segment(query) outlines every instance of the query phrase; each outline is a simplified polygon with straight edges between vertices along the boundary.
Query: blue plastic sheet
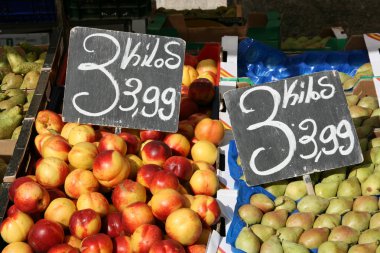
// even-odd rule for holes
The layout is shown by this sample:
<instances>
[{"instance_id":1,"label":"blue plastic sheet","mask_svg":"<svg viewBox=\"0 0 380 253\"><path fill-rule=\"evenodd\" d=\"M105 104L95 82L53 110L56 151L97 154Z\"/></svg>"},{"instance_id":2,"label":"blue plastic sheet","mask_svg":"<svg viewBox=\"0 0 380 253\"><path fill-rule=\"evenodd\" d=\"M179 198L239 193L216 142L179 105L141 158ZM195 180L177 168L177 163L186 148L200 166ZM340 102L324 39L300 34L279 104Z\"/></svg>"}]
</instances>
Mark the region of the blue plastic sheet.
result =
<instances>
[{"instance_id":1,"label":"blue plastic sheet","mask_svg":"<svg viewBox=\"0 0 380 253\"><path fill-rule=\"evenodd\" d=\"M302 54L288 56L277 49L273 48L251 38L247 38L239 43L238 54L238 73L239 77L249 77L254 84L262 84L296 76L310 74L322 71L337 70L353 77L358 68L369 61L367 50L337 51L309 51Z\"/></svg>"}]
</instances>

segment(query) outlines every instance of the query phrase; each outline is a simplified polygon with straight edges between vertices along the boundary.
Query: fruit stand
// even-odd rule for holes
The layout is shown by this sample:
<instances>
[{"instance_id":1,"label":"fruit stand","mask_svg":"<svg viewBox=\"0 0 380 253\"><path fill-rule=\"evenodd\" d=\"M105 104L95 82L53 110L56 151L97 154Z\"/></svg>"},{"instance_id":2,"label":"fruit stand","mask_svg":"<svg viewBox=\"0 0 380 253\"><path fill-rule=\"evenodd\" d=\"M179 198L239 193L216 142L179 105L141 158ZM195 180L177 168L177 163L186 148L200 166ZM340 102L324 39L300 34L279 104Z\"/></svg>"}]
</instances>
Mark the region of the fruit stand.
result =
<instances>
[{"instance_id":1,"label":"fruit stand","mask_svg":"<svg viewBox=\"0 0 380 253\"><path fill-rule=\"evenodd\" d=\"M233 13L234 26L211 32L209 27L181 27L185 20L193 26L196 15L208 19L208 12L182 12L162 10L148 24L148 35L86 27L75 27L68 36L68 29L53 29L49 34L49 45L24 44L0 47L0 101L0 127L0 168L3 172L0 194L0 247L4 253L21 252L108 252L208 252L266 253L323 252L379 253L380 229L380 172L380 112L375 83L378 69L373 42L380 38L378 34L341 38L327 29L309 39L305 37L283 39L281 52L280 17L277 12L252 13L243 28L240 6L235 9L217 9ZM80 16L89 11L76 0L65 6L70 12L71 21L80 22ZM110 8L109 20L123 1L117 1L109 6L103 1L96 9L97 17ZM108 112L94 113L110 105ZM197 30L203 33L199 43ZM192 43L185 44L181 37Z\"/></svg>"}]
</instances>

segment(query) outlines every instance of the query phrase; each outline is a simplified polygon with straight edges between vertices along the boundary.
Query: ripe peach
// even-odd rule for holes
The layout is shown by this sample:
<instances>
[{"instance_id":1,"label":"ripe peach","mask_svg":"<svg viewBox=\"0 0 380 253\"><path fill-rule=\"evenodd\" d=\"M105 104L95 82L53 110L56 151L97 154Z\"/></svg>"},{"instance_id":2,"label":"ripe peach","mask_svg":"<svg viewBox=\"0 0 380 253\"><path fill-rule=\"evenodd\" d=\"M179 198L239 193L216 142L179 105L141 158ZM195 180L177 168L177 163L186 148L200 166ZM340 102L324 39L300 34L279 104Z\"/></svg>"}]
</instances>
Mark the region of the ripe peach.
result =
<instances>
[{"instance_id":1,"label":"ripe peach","mask_svg":"<svg viewBox=\"0 0 380 253\"><path fill-rule=\"evenodd\" d=\"M65 243L77 249L80 249L81 241L82 240L72 235L66 235L64 239L64 243Z\"/></svg>"},{"instance_id":2,"label":"ripe peach","mask_svg":"<svg viewBox=\"0 0 380 253\"><path fill-rule=\"evenodd\" d=\"M209 226L213 225L214 224L219 220L221 212L220 208L218 204L217 200L212 197L205 195L196 195L194 200L192 203L190 208L194 211L198 213L203 222Z\"/></svg>"},{"instance_id":3,"label":"ripe peach","mask_svg":"<svg viewBox=\"0 0 380 253\"><path fill-rule=\"evenodd\" d=\"M71 166L72 165L74 168L79 169L91 169L96 156L97 156L98 152L98 150L94 143L87 142L81 142L74 145L68 155L68 160Z\"/></svg>"},{"instance_id":4,"label":"ripe peach","mask_svg":"<svg viewBox=\"0 0 380 253\"><path fill-rule=\"evenodd\" d=\"M36 164L36 171L35 171L37 182L43 186L48 188L52 188L62 186L64 183L66 178L70 171L68 165L62 160L58 158L52 157L44 158L39 160Z\"/></svg>"},{"instance_id":5,"label":"ripe peach","mask_svg":"<svg viewBox=\"0 0 380 253\"><path fill-rule=\"evenodd\" d=\"M108 214L109 210L109 204L107 199L101 193L97 192L88 192L80 195L77 201L76 205L78 210L88 209L89 208L95 211L102 217Z\"/></svg>"},{"instance_id":6,"label":"ripe peach","mask_svg":"<svg viewBox=\"0 0 380 253\"><path fill-rule=\"evenodd\" d=\"M197 113L190 115L188 119L189 123L195 128L198 123L202 120L206 118L210 118L209 115L208 115L204 113Z\"/></svg>"},{"instance_id":7,"label":"ripe peach","mask_svg":"<svg viewBox=\"0 0 380 253\"><path fill-rule=\"evenodd\" d=\"M9 189L8 194L10 200L13 201L15 193L15 192L20 185L26 182L32 182L33 180L33 179L27 176L23 176L25 177L20 177L15 179L15 181L13 181Z\"/></svg>"},{"instance_id":8,"label":"ripe peach","mask_svg":"<svg viewBox=\"0 0 380 253\"><path fill-rule=\"evenodd\" d=\"M75 127L80 125L79 123L75 123L70 122L66 123L63 127L61 132L61 136L67 140L68 140L69 134L71 130Z\"/></svg>"},{"instance_id":9,"label":"ripe peach","mask_svg":"<svg viewBox=\"0 0 380 253\"><path fill-rule=\"evenodd\" d=\"M137 176L136 181L145 187L148 188L156 172L160 171L162 169L160 166L153 164L146 164L142 166L141 166L137 173Z\"/></svg>"},{"instance_id":10,"label":"ripe peach","mask_svg":"<svg viewBox=\"0 0 380 253\"><path fill-rule=\"evenodd\" d=\"M26 213L36 213L44 211L50 203L50 198L49 194L46 189L39 184L35 182L25 182L16 189L14 199L14 203L19 210Z\"/></svg>"},{"instance_id":11,"label":"ripe peach","mask_svg":"<svg viewBox=\"0 0 380 253\"><path fill-rule=\"evenodd\" d=\"M165 133L160 131L154 130L141 130L139 135L142 142L145 142L147 140L157 140L159 141L164 139L165 135Z\"/></svg>"},{"instance_id":12,"label":"ripe peach","mask_svg":"<svg viewBox=\"0 0 380 253\"><path fill-rule=\"evenodd\" d=\"M162 234L161 230L158 226L150 224L144 224L140 226L134 231L134 232L131 237L131 243L133 252L145 253L149 253L149 251L151 247L155 242L163 240L162 239Z\"/></svg>"},{"instance_id":13,"label":"ripe peach","mask_svg":"<svg viewBox=\"0 0 380 253\"><path fill-rule=\"evenodd\" d=\"M55 245L63 243L64 239L64 231L62 227L58 223L44 219L40 219L33 225L28 234L28 244L32 247L33 251L38 252L46 252Z\"/></svg>"},{"instance_id":14,"label":"ripe peach","mask_svg":"<svg viewBox=\"0 0 380 253\"><path fill-rule=\"evenodd\" d=\"M190 121L186 120L181 120L179 123L178 129L178 133L183 135L184 136L189 140L191 140L194 136L194 128Z\"/></svg>"},{"instance_id":15,"label":"ripe peach","mask_svg":"<svg viewBox=\"0 0 380 253\"><path fill-rule=\"evenodd\" d=\"M152 245L149 251L149 253L185 253L185 250L181 244L176 241L171 239L166 239L168 240L157 241Z\"/></svg>"},{"instance_id":16,"label":"ripe peach","mask_svg":"<svg viewBox=\"0 0 380 253\"><path fill-rule=\"evenodd\" d=\"M124 181L116 186L112 193L112 201L113 205L117 208L117 210L121 211L131 204L138 202L145 202L146 200L146 189L140 184L129 179L125 179Z\"/></svg>"},{"instance_id":17,"label":"ripe peach","mask_svg":"<svg viewBox=\"0 0 380 253\"><path fill-rule=\"evenodd\" d=\"M73 201L67 198L57 198L52 201L47 208L44 214L44 218L51 221L54 221L67 228L69 226L69 222L72 215L77 209Z\"/></svg>"},{"instance_id":18,"label":"ripe peach","mask_svg":"<svg viewBox=\"0 0 380 253\"><path fill-rule=\"evenodd\" d=\"M183 196L185 199L185 206L183 207L190 208L191 206L191 205L193 202L195 198L195 196L188 194L183 194Z\"/></svg>"},{"instance_id":19,"label":"ripe peach","mask_svg":"<svg viewBox=\"0 0 380 253\"><path fill-rule=\"evenodd\" d=\"M100 233L99 232L101 228L101 219L100 217L94 210L90 209L85 209L83 210L79 210L74 212L71 217L69 223L69 225L70 233L80 239L83 239L91 235L96 235L94 234Z\"/></svg>"},{"instance_id":20,"label":"ripe peach","mask_svg":"<svg viewBox=\"0 0 380 253\"><path fill-rule=\"evenodd\" d=\"M216 193L218 189L219 185L219 181L217 176L216 173L210 170L196 170L193 174L189 182L190 185L193 192L193 193L197 195L202 194L210 196L214 196Z\"/></svg>"},{"instance_id":21,"label":"ripe peach","mask_svg":"<svg viewBox=\"0 0 380 253\"><path fill-rule=\"evenodd\" d=\"M0 230L1 236L4 241L8 243L25 241L29 232L32 227L34 223L31 217L25 213L24 213L20 211L13 215L9 216L3 220L3 221L0 226Z\"/></svg>"},{"instance_id":22,"label":"ripe peach","mask_svg":"<svg viewBox=\"0 0 380 253\"><path fill-rule=\"evenodd\" d=\"M41 150L41 156L44 158L53 157L66 161L68 160L68 153L70 152L71 148L69 144L64 138L59 135L54 135L44 141Z\"/></svg>"},{"instance_id":23,"label":"ripe peach","mask_svg":"<svg viewBox=\"0 0 380 253\"><path fill-rule=\"evenodd\" d=\"M196 69L199 74L201 74L207 71L209 71L217 75L217 63L212 59L205 59L198 62Z\"/></svg>"},{"instance_id":24,"label":"ripe peach","mask_svg":"<svg viewBox=\"0 0 380 253\"><path fill-rule=\"evenodd\" d=\"M125 157L117 151L108 150L102 152L97 155L94 161L93 166L93 171L94 175L98 180L100 184L106 187L114 187L128 177L130 172L130 166L129 162L126 157Z\"/></svg>"},{"instance_id":25,"label":"ripe peach","mask_svg":"<svg viewBox=\"0 0 380 253\"><path fill-rule=\"evenodd\" d=\"M155 164L159 166L162 166L168 157L169 158L172 154L171 149L164 142L155 140L148 143L142 148L141 155L144 164Z\"/></svg>"},{"instance_id":26,"label":"ripe peach","mask_svg":"<svg viewBox=\"0 0 380 253\"><path fill-rule=\"evenodd\" d=\"M205 78L209 80L213 85L215 85L217 77L216 74L212 73L214 72L208 71L206 71L204 72L197 77L200 78Z\"/></svg>"},{"instance_id":27,"label":"ripe peach","mask_svg":"<svg viewBox=\"0 0 380 253\"><path fill-rule=\"evenodd\" d=\"M66 198L67 196L63 191L57 188L47 188L48 194L49 192L50 200L51 201L52 201L57 198Z\"/></svg>"},{"instance_id":28,"label":"ripe peach","mask_svg":"<svg viewBox=\"0 0 380 253\"><path fill-rule=\"evenodd\" d=\"M215 167L210 164L206 162L201 161L197 161L193 163L193 166L195 170L210 170L216 173L216 171Z\"/></svg>"},{"instance_id":29,"label":"ripe peach","mask_svg":"<svg viewBox=\"0 0 380 253\"><path fill-rule=\"evenodd\" d=\"M187 157L190 151L190 144L187 138L183 135L178 133L173 133L175 134L169 134L165 137L164 142L165 143L169 146L171 150L173 155L177 155Z\"/></svg>"},{"instance_id":30,"label":"ripe peach","mask_svg":"<svg viewBox=\"0 0 380 253\"><path fill-rule=\"evenodd\" d=\"M193 167L190 161L190 160L185 157L181 156L172 156L166 160L163 166L164 171L165 170L171 171L180 179L185 180L189 180L191 177L193 173Z\"/></svg>"},{"instance_id":31,"label":"ripe peach","mask_svg":"<svg viewBox=\"0 0 380 253\"><path fill-rule=\"evenodd\" d=\"M149 188L152 194L155 194L161 190L169 188L176 190L180 189L179 188L179 182L177 177L173 172L166 170L162 170L157 172L156 172L149 186Z\"/></svg>"},{"instance_id":32,"label":"ripe peach","mask_svg":"<svg viewBox=\"0 0 380 253\"><path fill-rule=\"evenodd\" d=\"M79 250L76 248L75 248L68 244L64 243L62 244L60 244L56 245L49 249L50 250L46 253L79 253Z\"/></svg>"},{"instance_id":33,"label":"ripe peach","mask_svg":"<svg viewBox=\"0 0 380 253\"><path fill-rule=\"evenodd\" d=\"M54 132L56 133L60 133L64 124L60 115L52 111L47 110L43 110L39 112L38 113L35 122L36 130L38 134L49 133Z\"/></svg>"},{"instance_id":34,"label":"ripe peach","mask_svg":"<svg viewBox=\"0 0 380 253\"><path fill-rule=\"evenodd\" d=\"M215 163L218 156L218 151L216 147L213 143L210 142L205 140L204 140L196 142L191 149L191 154L193 161L197 162L198 161L203 161L213 165Z\"/></svg>"},{"instance_id":35,"label":"ripe peach","mask_svg":"<svg viewBox=\"0 0 380 253\"><path fill-rule=\"evenodd\" d=\"M190 98L188 97L182 97L180 103L180 109L179 118L180 120L184 120L188 118L189 116L198 112L199 112L199 108L197 103Z\"/></svg>"},{"instance_id":36,"label":"ripe peach","mask_svg":"<svg viewBox=\"0 0 380 253\"><path fill-rule=\"evenodd\" d=\"M132 248L131 241L130 237L126 236L117 236L119 237L115 237L113 242L114 252L121 253L132 253Z\"/></svg>"},{"instance_id":37,"label":"ripe peach","mask_svg":"<svg viewBox=\"0 0 380 253\"><path fill-rule=\"evenodd\" d=\"M188 86L198 77L198 73L192 66L188 65L184 65L183 68L182 81L182 85Z\"/></svg>"},{"instance_id":38,"label":"ripe peach","mask_svg":"<svg viewBox=\"0 0 380 253\"><path fill-rule=\"evenodd\" d=\"M188 95L190 99L191 99L196 103L203 106L208 105L212 102L215 95L215 90L213 85L208 79L204 78L200 78L193 81L190 85Z\"/></svg>"},{"instance_id":39,"label":"ripe peach","mask_svg":"<svg viewBox=\"0 0 380 253\"><path fill-rule=\"evenodd\" d=\"M190 253L206 253L206 245L204 244L195 244L193 245L187 246L187 252Z\"/></svg>"},{"instance_id":40,"label":"ripe peach","mask_svg":"<svg viewBox=\"0 0 380 253\"><path fill-rule=\"evenodd\" d=\"M219 145L222 140L223 140L224 134L224 128L222 123L218 120L213 120L209 118L205 118L198 123L195 128L195 137L199 140L206 140L211 142L216 145Z\"/></svg>"},{"instance_id":41,"label":"ripe peach","mask_svg":"<svg viewBox=\"0 0 380 253\"><path fill-rule=\"evenodd\" d=\"M112 241L110 237L102 233L92 235L85 238L82 242L80 250L81 253L112 253L113 251L113 245Z\"/></svg>"},{"instance_id":42,"label":"ripe peach","mask_svg":"<svg viewBox=\"0 0 380 253\"><path fill-rule=\"evenodd\" d=\"M114 238L118 236L123 235L125 234L124 229L122 222L122 216L121 212L115 211L117 212L110 212L106 215L102 221L102 231L112 238Z\"/></svg>"},{"instance_id":43,"label":"ripe peach","mask_svg":"<svg viewBox=\"0 0 380 253\"><path fill-rule=\"evenodd\" d=\"M140 149L142 141L141 141L139 137L130 133L124 132L122 132L118 135L126 142L127 146L127 154L137 154Z\"/></svg>"},{"instance_id":44,"label":"ripe peach","mask_svg":"<svg viewBox=\"0 0 380 253\"><path fill-rule=\"evenodd\" d=\"M13 242L9 244L2 250L2 253L33 253L33 251L31 247L27 243L23 242Z\"/></svg>"},{"instance_id":45,"label":"ripe peach","mask_svg":"<svg viewBox=\"0 0 380 253\"><path fill-rule=\"evenodd\" d=\"M45 141L52 136L54 135L51 133L43 133L45 134L40 134L35 137L34 142L36 149L41 156L42 151L42 147Z\"/></svg>"},{"instance_id":46,"label":"ripe peach","mask_svg":"<svg viewBox=\"0 0 380 253\"><path fill-rule=\"evenodd\" d=\"M182 208L173 212L167 217L165 225L165 230L169 237L177 241L183 245L191 245L195 243L199 238L201 234L202 230L202 224L200 219L197 213L192 210L188 208Z\"/></svg>"},{"instance_id":47,"label":"ripe peach","mask_svg":"<svg viewBox=\"0 0 380 253\"><path fill-rule=\"evenodd\" d=\"M130 174L129 174L128 178L134 180L136 179L137 175L137 173L142 166L143 166L143 162L137 155L131 154L127 154L127 156L126 156L130 164L131 168Z\"/></svg>"},{"instance_id":48,"label":"ripe peach","mask_svg":"<svg viewBox=\"0 0 380 253\"><path fill-rule=\"evenodd\" d=\"M98 147L99 152L102 152L108 150L113 150L117 151L124 156L126 154L127 150L127 145L123 138L115 134L108 134L106 135L100 139Z\"/></svg>"},{"instance_id":49,"label":"ripe peach","mask_svg":"<svg viewBox=\"0 0 380 253\"><path fill-rule=\"evenodd\" d=\"M64 188L67 195L72 198L79 198L80 195L87 192L93 192L98 191L99 187L99 184L92 171L80 169L77 169L70 172L65 181Z\"/></svg>"},{"instance_id":50,"label":"ripe peach","mask_svg":"<svg viewBox=\"0 0 380 253\"><path fill-rule=\"evenodd\" d=\"M93 126L85 125L80 125L72 128L70 132L69 131L68 141L70 145L74 145L81 142L94 142L95 140L96 135L94 129L91 127Z\"/></svg>"},{"instance_id":51,"label":"ripe peach","mask_svg":"<svg viewBox=\"0 0 380 253\"><path fill-rule=\"evenodd\" d=\"M146 203L142 202L137 202L128 206L122 210L122 220L124 228L128 235L133 234L136 229L140 226L144 224L154 224L155 220L151 209Z\"/></svg>"},{"instance_id":52,"label":"ripe peach","mask_svg":"<svg viewBox=\"0 0 380 253\"><path fill-rule=\"evenodd\" d=\"M164 189L153 195L151 200L151 204L153 215L160 220L165 221L168 215L174 211L185 206L185 200L184 198L180 193L175 190L168 188L169 189Z\"/></svg>"}]
</instances>

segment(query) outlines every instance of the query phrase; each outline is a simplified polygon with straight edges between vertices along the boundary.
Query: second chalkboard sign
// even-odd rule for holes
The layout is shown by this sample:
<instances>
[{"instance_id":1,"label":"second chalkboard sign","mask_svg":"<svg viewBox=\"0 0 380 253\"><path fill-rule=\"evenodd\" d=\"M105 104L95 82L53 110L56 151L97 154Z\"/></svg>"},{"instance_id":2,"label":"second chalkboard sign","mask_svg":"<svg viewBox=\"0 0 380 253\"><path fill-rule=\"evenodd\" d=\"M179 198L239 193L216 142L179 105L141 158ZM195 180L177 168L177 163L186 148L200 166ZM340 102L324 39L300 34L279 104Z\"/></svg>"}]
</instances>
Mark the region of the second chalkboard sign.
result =
<instances>
[{"instance_id":1,"label":"second chalkboard sign","mask_svg":"<svg viewBox=\"0 0 380 253\"><path fill-rule=\"evenodd\" d=\"M176 132L178 127L180 95L185 49L185 43L183 39L98 29L83 27L76 27L71 30L69 43L68 58L63 111L64 120L68 122L76 122L110 126L157 130L168 132Z\"/></svg>"},{"instance_id":2,"label":"second chalkboard sign","mask_svg":"<svg viewBox=\"0 0 380 253\"><path fill-rule=\"evenodd\" d=\"M228 91L224 95L226 104L230 117L233 131L247 183L251 186L299 176L312 173L355 164L362 162L363 158L358 140L339 77L338 72L334 71L329 71L291 78L258 86Z\"/></svg>"}]
</instances>

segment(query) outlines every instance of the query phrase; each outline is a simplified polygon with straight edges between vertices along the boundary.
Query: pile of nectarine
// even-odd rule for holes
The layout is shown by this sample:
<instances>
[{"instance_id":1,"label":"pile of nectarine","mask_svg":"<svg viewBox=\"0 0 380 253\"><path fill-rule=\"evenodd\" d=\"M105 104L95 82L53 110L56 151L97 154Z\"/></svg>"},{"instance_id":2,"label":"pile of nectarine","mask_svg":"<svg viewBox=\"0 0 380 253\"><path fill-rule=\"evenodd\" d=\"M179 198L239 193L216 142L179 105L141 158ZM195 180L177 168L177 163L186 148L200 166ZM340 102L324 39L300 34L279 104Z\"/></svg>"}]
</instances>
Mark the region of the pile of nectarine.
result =
<instances>
[{"instance_id":1,"label":"pile of nectarine","mask_svg":"<svg viewBox=\"0 0 380 253\"><path fill-rule=\"evenodd\" d=\"M2 252L6 253L17 252L100 252L105 253L120 252L204 252L212 226L217 223L221 212L217 201L214 197L219 186L218 178L214 167L218 154L217 145L222 141L224 133L223 125L217 120L210 119L208 114L181 107L181 119L178 133L167 133L151 130L137 130L125 129L119 134L114 134L110 129L75 123L64 123L58 114L45 110L38 113L35 124L38 135L34 139L35 147L41 157L35 164L34 174L17 178L12 184L9 190L9 198L14 204L8 209L7 214L0 227L0 232L3 239L8 244ZM181 106L185 99L195 100L186 96L182 99ZM204 82L201 78L198 83Z\"/></svg>"}]
</instances>

